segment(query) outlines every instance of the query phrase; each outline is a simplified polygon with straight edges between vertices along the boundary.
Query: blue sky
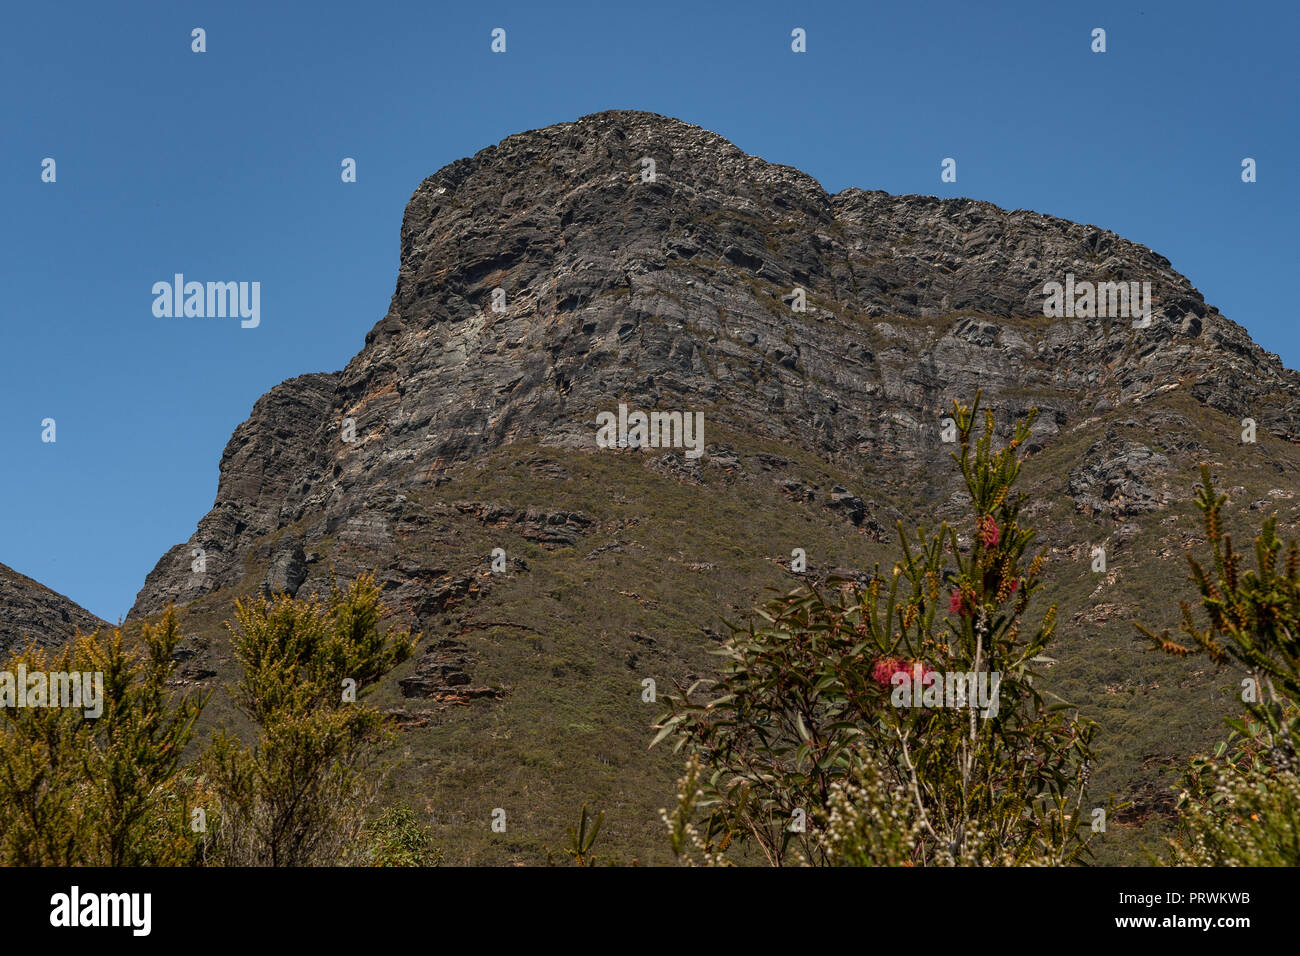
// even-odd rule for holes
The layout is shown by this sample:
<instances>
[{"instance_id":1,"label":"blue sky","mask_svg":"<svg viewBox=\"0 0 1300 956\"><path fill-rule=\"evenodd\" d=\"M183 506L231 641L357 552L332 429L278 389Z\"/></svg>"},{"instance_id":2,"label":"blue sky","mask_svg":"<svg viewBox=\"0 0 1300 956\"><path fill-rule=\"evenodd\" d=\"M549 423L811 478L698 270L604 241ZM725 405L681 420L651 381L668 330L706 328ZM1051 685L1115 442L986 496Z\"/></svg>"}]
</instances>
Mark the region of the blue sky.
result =
<instances>
[{"instance_id":1,"label":"blue sky","mask_svg":"<svg viewBox=\"0 0 1300 956\"><path fill-rule=\"evenodd\" d=\"M186 539L214 500L221 450L262 392L296 374L342 368L386 309L395 284L401 211L423 177L510 134L617 107L670 114L720 133L748 152L806 170L832 192L849 186L982 199L1101 226L1154 248L1290 368L1300 365L1289 287L1298 255L1297 6L1285 2L921 3L523 3L519 4L168 2L5 4L0 15L0 221L0 502L0 560L114 621L125 615L146 575L167 548ZM155 318L151 286L179 271L195 279L260 281L261 326L242 330L237 320ZM957 159L957 183L939 182L942 158ZM340 182L342 157L357 159L358 182ZM1241 183L1241 159L1257 159L1258 183ZM807 30L808 53L790 52L792 28ZM507 53L490 52L492 28L507 30ZM207 53L191 53L192 28L206 29ZM1094 27L1107 30L1107 53L1090 52ZM56 159L57 182L40 182L43 158ZM41 442L41 421L56 419L57 442Z\"/></svg>"}]
</instances>

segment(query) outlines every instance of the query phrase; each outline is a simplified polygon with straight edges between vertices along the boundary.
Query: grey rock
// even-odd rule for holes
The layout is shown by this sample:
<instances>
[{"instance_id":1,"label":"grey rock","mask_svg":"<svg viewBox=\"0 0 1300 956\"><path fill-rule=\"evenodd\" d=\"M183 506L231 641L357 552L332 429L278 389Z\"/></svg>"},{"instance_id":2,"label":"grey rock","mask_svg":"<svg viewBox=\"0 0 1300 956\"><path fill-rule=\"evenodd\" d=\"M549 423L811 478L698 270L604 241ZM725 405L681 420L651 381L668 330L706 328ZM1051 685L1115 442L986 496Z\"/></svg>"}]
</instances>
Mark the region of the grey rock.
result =
<instances>
[{"instance_id":1,"label":"grey rock","mask_svg":"<svg viewBox=\"0 0 1300 956\"><path fill-rule=\"evenodd\" d=\"M439 170L416 188L401 219L399 276L387 313L367 334L363 350L340 372L299 376L271 390L236 431L223 455L215 504L190 539L163 556L138 594L132 617L238 584L248 559L269 569L267 582L298 580L302 564L258 544L291 524L308 553L335 535L353 545L353 568L385 568L398 530L380 502L443 482L447 468L503 445L531 438L560 454L594 448L595 413L618 407L702 410L708 436L726 427L800 446L827 462L872 473L878 482L934 510L952 495L949 449L936 439L951 402L981 390L1004 424L1036 405L1041 413L1029 450L1036 453L1088 418L1139 408L1172 387L1234 420L1251 413L1268 435L1300 436L1300 378L1213 308L1163 256L1111 232L1024 210L1007 211L984 202L847 189L832 195L803 172L747 155L719 135L651 113L613 111L516 135ZM1142 446L1097 444L1068 476L1069 490L1081 510L1124 516L1163 506L1165 453ZM1151 281L1154 305L1151 325L1138 331L1123 319L1044 318L1043 285L1071 273L1080 281ZM524 517L519 520L551 545L576 541L582 522ZM648 466L690 482L697 463L640 449ZM868 509L851 495L830 502L854 521ZM642 156L656 158L657 182L639 182ZM795 285L808 290L808 312L790 308ZM189 569L195 546L208 552L206 574ZM356 420L356 442L340 440L345 417ZM495 288L506 290L506 312L491 311ZM298 586L319 586L315 568Z\"/></svg>"},{"instance_id":2,"label":"grey rock","mask_svg":"<svg viewBox=\"0 0 1300 956\"><path fill-rule=\"evenodd\" d=\"M23 648L30 643L40 646L55 646L63 643L78 630L87 633L109 627L108 623L61 595L0 563L0 653Z\"/></svg>"}]
</instances>

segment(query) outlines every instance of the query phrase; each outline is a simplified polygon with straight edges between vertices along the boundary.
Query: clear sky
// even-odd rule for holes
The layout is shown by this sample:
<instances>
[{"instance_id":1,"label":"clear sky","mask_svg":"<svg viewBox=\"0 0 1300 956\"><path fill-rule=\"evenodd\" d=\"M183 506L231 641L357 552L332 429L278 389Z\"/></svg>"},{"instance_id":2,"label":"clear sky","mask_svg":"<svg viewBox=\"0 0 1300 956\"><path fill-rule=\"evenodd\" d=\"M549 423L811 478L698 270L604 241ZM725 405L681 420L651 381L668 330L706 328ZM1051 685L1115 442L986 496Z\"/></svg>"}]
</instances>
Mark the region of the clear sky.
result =
<instances>
[{"instance_id":1,"label":"clear sky","mask_svg":"<svg viewBox=\"0 0 1300 956\"><path fill-rule=\"evenodd\" d=\"M187 539L214 499L221 450L262 392L291 375L342 368L386 309L396 280L400 218L407 198L425 176L510 134L613 108L654 110L719 132L749 153L806 170L832 192L851 186L982 199L1105 227L1163 253L1207 298L1293 368L1300 364L1291 286L1297 274L1299 13L1294 2L907 2L580 3L284 2L156 0L97 3L5 3L0 11L0 533L0 560L114 621L125 615L147 573L168 547ZM261 326L243 330L238 320L155 318L151 286L179 272L198 280L261 282ZM957 159L957 183L939 181L944 157ZM357 160L357 183L341 183L342 158ZM1241 182L1242 158L1256 159L1258 182ZM791 52L793 28L807 30L807 53ZM506 29L506 53L490 51L493 28ZM193 28L205 29L207 53L191 52ZM1106 53L1092 53L1092 30L1106 29ZM56 182L41 182L44 158L56 160ZM56 442L41 442L44 418L56 420Z\"/></svg>"}]
</instances>

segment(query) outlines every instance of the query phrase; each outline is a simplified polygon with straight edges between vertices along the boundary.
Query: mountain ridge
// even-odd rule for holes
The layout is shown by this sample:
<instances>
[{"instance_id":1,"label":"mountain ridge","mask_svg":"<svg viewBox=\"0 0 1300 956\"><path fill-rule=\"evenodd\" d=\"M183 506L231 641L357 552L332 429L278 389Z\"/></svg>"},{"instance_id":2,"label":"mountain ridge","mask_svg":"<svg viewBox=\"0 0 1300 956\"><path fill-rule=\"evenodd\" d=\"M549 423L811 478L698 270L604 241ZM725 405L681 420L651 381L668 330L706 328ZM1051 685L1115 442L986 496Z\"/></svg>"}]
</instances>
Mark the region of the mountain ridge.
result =
<instances>
[{"instance_id":1,"label":"mountain ridge","mask_svg":"<svg viewBox=\"0 0 1300 956\"><path fill-rule=\"evenodd\" d=\"M928 249L940 247L939 263L942 267L944 242L992 245L996 236L1028 230L1031 240L1019 243L1061 255L1051 242L1033 234L1035 228L1061 243L1074 243L1092 257L1136 261L1167 288L1160 291L1149 335L1148 355L1155 350L1165 362L1145 376L1152 388L1169 384L1175 369L1184 365L1192 344L1208 342L1249 366L1219 371L1216 381L1197 383L1208 405L1237 416L1251 411L1244 398L1259 392L1259 378L1273 388L1297 389L1300 377L1253 343L1244 329L1208 306L1192 284L1173 270L1166 258L1111 233L1032 212L1009 211L975 200L898 197L850 188L830 196L814 179L790 167L773 165L743 153L714 133L654 114L609 110L569 123L513 135L465 159L454 161L426 179L415 190L402 218L400 271L388 312L367 334L365 347L339 372L300 376L274 388L258 403L276 424L272 431L284 431L283 414L341 420L360 400L390 402L402 388L388 371L394 346L405 336L435 337L440 327L464 322L468 326L442 341L444 365L465 360L469 350L488 336L483 329L496 320L484 309L485 277L496 275L499 282L508 268L527 273L511 289L511 313L530 309L541 321L548 306L558 316L578 308L582 299L627 294L647 255L658 254L657 267L699 259L700 250L688 240L673 247L673 232L691 228L674 220L675 204L650 200L646 209L635 205L640 196L672 189L667 198L697 200L705 185L718 187L724 177L759 179L764 189L771 189L772 203L791 215L802 214L806 225L821 226L827 239L835 229L855 226L859 234L840 244L852 252L897 248L905 238ZM968 269L970 255L957 257L960 268L919 270L921 256L901 256L898 264L875 262L866 277L871 283L902 289L901 296L873 295L870 288L840 308L873 319L928 318L937 314L968 315L974 322L1032 318L1035 304L1041 309L1041 277L1031 256L1028 269L1016 269L1007 250L985 249L985 260ZM781 256L768 255L742 227L709 250L723 267L785 290L806 282L810 299L812 316L839 321L834 302L818 298L837 277L835 268L818 270L816 252L796 237L785 236ZM574 244L586 252L583 235L565 236L566 223L585 215L590 221L609 211L609 205L589 196L613 189L624 202L623 213L649 220L619 249L625 254L618 263L578 257L576 273L562 270L548 283L538 265L552 264ZM559 216L529 215L531 205L518 184L521 166L568 163L599 152L599 163L587 162L583 170L595 169L589 176L558 175L538 191L549 199L553 193L570 208ZM162 584L158 568L150 575L130 615L157 612L167 596L182 598L211 589L200 583L178 583L177 574L188 577L188 553L202 543L192 540L176 547L163 559L172 566L170 583ZM211 538L245 537L248 527L267 534L314 502L296 499L289 489L271 489L283 497L268 503L288 512L269 522L219 517L238 496L234 486L227 495L219 490ZM476 437L460 433L417 452L435 459L456 460L503 438L489 429ZM1287 405L1264 409L1261 426L1286 436L1294 435L1300 404L1293 398ZM303 448L282 443L280 450L292 449L288 465L299 470L305 480L319 485L335 462L303 459ZM754 207L755 198L737 191L713 197L709 207L733 218ZM535 379L549 376L563 387L572 376L562 363L540 368L531 356L519 356L530 373L537 398L545 400ZM234 435L222 459L222 475L240 464L243 445L260 413L256 412ZM559 429L577 446L588 423L559 422L554 414L535 416L534 430ZM883 383L882 392L927 413L943 412L947 401L905 402L909 383ZM492 382L463 381L472 390L471 404L477 400L490 409L493 399L486 385L507 388L518 386L505 375ZM790 350L774 346L762 360L798 372L800 341ZM627 160L658 151L655 183L636 183L637 167ZM697 156L712 148L705 167L715 173L713 182L677 175ZM1114 400L1119 403L1140 393L1143 377L1131 374ZM654 394L634 395L635 384L608 367L601 370L614 376L610 390L631 389L635 398L654 400ZM835 412L835 397L813 410L815 422L827 423ZM559 248L546 246L542 224L559 227ZM934 378L969 395L978 382L963 383L937 374ZM313 440L334 442L338 426L318 428ZM366 396L365 388L372 378L384 380L378 396ZM466 222L460 190L468 190L473 220ZM438 228L460 227L445 249ZM508 230L488 229L483 218L506 219ZM959 274L940 295L931 289L944 281L945 272ZM432 426L436 415L425 407L419 426ZM851 261L841 275L856 284L857 274ZM451 416L451 428L482 427ZM434 269L431 264L436 257L441 264L449 259L459 268ZM277 408L282 394L298 405L292 409ZM647 294L673 295L674 289L656 289L650 283ZM581 353L566 357L574 367L583 368ZM563 349L566 330L555 330L561 341L547 347ZM1088 274L1107 274L1107 259ZM853 453L871 452L862 442L854 442ZM663 237L667 247L652 248L649 241ZM681 371L670 362L663 369L668 376ZM763 305L779 304L776 295L768 295ZM962 332L949 345L962 348ZM1079 258L1081 277L1089 262ZM829 451L844 452L844 441ZM373 431L363 439L362 447L373 439ZM851 376L840 386L858 383ZM1052 237L1052 229L1066 233ZM707 331L716 336L717 325Z\"/></svg>"}]
</instances>

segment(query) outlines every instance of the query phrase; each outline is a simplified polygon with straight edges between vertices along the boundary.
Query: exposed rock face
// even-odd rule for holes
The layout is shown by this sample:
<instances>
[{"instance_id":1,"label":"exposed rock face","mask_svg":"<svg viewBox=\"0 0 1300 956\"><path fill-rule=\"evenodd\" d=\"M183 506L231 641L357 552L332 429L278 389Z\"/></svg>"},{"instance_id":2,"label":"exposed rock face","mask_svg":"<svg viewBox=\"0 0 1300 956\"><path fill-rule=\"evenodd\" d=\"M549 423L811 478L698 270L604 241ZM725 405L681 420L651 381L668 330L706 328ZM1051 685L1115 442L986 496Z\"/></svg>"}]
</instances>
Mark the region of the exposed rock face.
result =
<instances>
[{"instance_id":1,"label":"exposed rock face","mask_svg":"<svg viewBox=\"0 0 1300 956\"><path fill-rule=\"evenodd\" d=\"M195 680L233 675L219 623L238 592L317 593L336 579L374 570L388 603L425 633L423 656L383 688L416 753L405 781L462 826L447 840L479 845L462 779L510 788L520 808L551 801L511 834L538 847L555 836L544 827L582 800L608 800L645 837L626 856L663 849L657 813L680 771L672 756L648 752L642 681L690 683L713 667L725 620L742 619L769 587L865 580L896 560L896 521L935 524L969 503L942 437L951 402L981 392L1001 424L1039 408L1022 481L1063 623L1052 688L1104 717L1108 756L1095 781L1135 800L1135 820L1162 808L1145 753L1174 766L1221 729L1221 697L1208 669L1150 655L1133 640L1133 618L1166 624L1193 527L1177 509L1206 461L1241 507L1280 512L1288 536L1300 515L1300 379L1214 308L1160 255L1101 229L979 202L848 190L830 196L803 172L755 159L708 131L649 113L611 112L515 136L444 168L416 188L402 219L399 276L388 311L344 370L289 379L262 397L223 453L216 502L189 540L167 552L143 584L131 617L186 605L186 625L207 642L188 664ZM620 406L648 412L703 412L705 451L596 447L597 416ZM1153 309L1145 328L1126 318L1044 318L1044 283L1150 282ZM1259 443L1241 442L1244 418L1257 421ZM461 860L503 860L491 845ZM1102 545L1109 563L1097 574L1090 555ZM654 181L642 181L643 159L654 159ZM1145 715L1178 722L1178 735Z\"/></svg>"},{"instance_id":2,"label":"exposed rock face","mask_svg":"<svg viewBox=\"0 0 1300 956\"><path fill-rule=\"evenodd\" d=\"M1133 515L1158 510L1172 495L1156 490L1148 485L1156 482L1168 471L1170 463L1168 458L1139 442L1128 440L1116 441L1112 431L1105 440L1095 443L1088 451L1086 460L1071 476L1069 488L1079 510L1088 514L1100 513L1114 517Z\"/></svg>"},{"instance_id":3,"label":"exposed rock face","mask_svg":"<svg viewBox=\"0 0 1300 956\"><path fill-rule=\"evenodd\" d=\"M89 632L108 627L107 623L65 597L0 564L0 652L24 647L29 640L40 645L51 646L64 642L78 630Z\"/></svg>"},{"instance_id":4,"label":"exposed rock face","mask_svg":"<svg viewBox=\"0 0 1300 956\"><path fill-rule=\"evenodd\" d=\"M313 576L310 553L327 534L382 553L401 511L389 495L404 487L435 484L448 465L523 437L590 449L596 412L617 407L704 410L710 428L738 428L811 447L828 459L925 467L946 460L935 433L950 399L980 389L1005 416L1039 406L1038 440L1047 441L1066 424L1146 400L1161 389L1180 388L1232 417L1255 416L1263 430L1294 437L1300 413L1300 380L1215 309L1162 256L1101 229L979 202L850 190L830 196L808 175L749 156L713 133L651 113L610 112L512 137L441 170L417 188L403 216L398 284L386 317L367 334L365 347L341 373L300 376L270 390L223 454L217 501L190 541L169 551L143 585L132 614L156 613L169 599L183 603L239 580L250 556L272 568L265 585L295 590ZM1149 328L1135 330L1126 319L1044 319L1043 285L1070 274L1080 281L1151 281L1154 310ZM1129 467L1144 468L1130 452L1097 449L1076 474L1080 506L1104 509L1112 491L1140 510L1155 500ZM851 494L836 489L830 503L860 523L867 517ZM791 310L795 286L807 291L807 311ZM642 182L642 157L655 160L654 182ZM206 572L191 570L195 548L206 551ZM492 311L492 291L504 290L505 312ZM341 440L346 418L355 421L355 442ZM292 526L276 547L255 543Z\"/></svg>"},{"instance_id":5,"label":"exposed rock face","mask_svg":"<svg viewBox=\"0 0 1300 956\"><path fill-rule=\"evenodd\" d=\"M158 610L168 602L184 604L217 587L219 581L231 582L242 548L299 518L307 506L298 496L330 478L318 470L325 466L320 454L319 433L331 414L337 375L311 374L292 379L273 388L257 402L249 420L236 429L221 458L218 497L192 542L174 546L145 581L148 611ZM270 556L267 586L286 586L300 543L291 541ZM196 550L202 550L203 568L213 573L195 571ZM139 598L129 617L143 611Z\"/></svg>"}]
</instances>

